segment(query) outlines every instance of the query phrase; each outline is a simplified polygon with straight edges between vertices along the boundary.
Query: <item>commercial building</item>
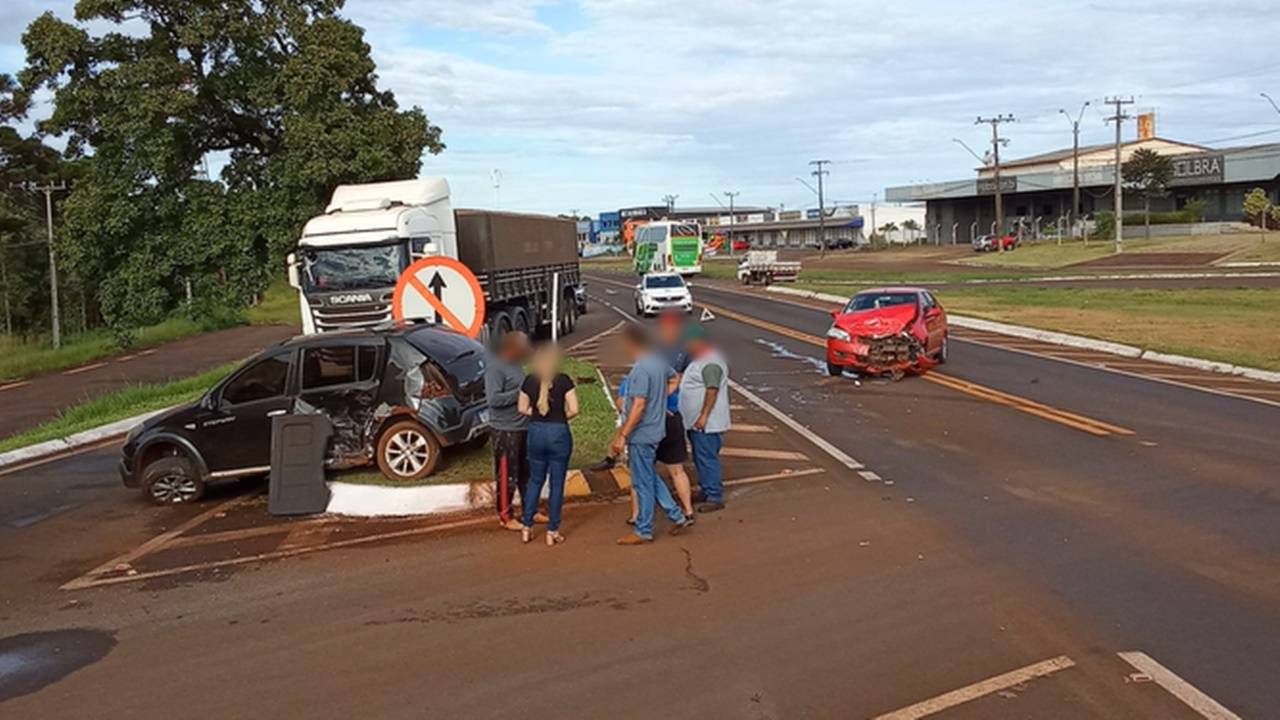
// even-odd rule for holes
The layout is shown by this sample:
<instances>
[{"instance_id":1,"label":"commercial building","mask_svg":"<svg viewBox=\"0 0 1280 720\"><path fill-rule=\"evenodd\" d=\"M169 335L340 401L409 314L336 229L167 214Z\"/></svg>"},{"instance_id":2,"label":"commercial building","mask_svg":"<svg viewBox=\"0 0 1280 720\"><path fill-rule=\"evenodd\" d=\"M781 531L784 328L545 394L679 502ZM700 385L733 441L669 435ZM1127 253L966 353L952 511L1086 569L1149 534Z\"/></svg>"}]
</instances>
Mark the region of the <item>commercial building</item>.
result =
<instances>
[{"instance_id":1,"label":"commercial building","mask_svg":"<svg viewBox=\"0 0 1280 720\"><path fill-rule=\"evenodd\" d=\"M1073 194L1073 149L1069 148L1000 163L1003 216L997 224L994 206L994 167L979 167L973 178L886 188L885 197L890 201L926 203L925 229L929 242L969 242L973 236L990 233L1000 226L1004 231L1045 232L1046 228L1067 233ZM1148 149L1173 158L1174 176L1167 195L1151 199L1152 211L1182 210L1193 198L1204 202L1204 222L1241 221L1243 197L1253 188L1262 187L1275 201L1280 187L1280 143L1218 149L1152 136L1121 143L1121 163L1126 161L1139 149ZM1116 170L1114 144L1082 146L1078 154L1080 197L1076 217L1087 217L1098 211L1110 211L1114 209L1113 189ZM1125 213L1141 211L1144 200L1137 192L1124 193Z\"/></svg>"},{"instance_id":2,"label":"commercial building","mask_svg":"<svg viewBox=\"0 0 1280 720\"><path fill-rule=\"evenodd\" d=\"M826 208L826 218L820 222L817 208L777 212L773 208L762 206L735 206L732 216L725 207L713 206L669 208L663 204L622 208L615 214L620 222L619 239L629 243L632 230L637 225L656 220L685 220L699 223L707 240L719 243L726 242L731 234L734 239L745 240L752 246L764 248L817 246L820 228L825 227L828 245L848 245L865 243L864 220L856 204Z\"/></svg>"}]
</instances>

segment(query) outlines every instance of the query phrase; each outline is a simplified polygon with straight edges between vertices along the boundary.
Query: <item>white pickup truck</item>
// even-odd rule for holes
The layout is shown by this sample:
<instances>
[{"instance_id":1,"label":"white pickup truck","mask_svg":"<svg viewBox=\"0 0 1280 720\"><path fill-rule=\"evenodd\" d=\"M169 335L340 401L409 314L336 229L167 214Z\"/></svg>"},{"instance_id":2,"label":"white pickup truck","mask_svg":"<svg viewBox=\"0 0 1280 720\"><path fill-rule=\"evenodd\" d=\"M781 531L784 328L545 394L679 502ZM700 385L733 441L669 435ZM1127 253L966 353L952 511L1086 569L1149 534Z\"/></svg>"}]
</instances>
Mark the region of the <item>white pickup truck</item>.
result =
<instances>
[{"instance_id":1,"label":"white pickup truck","mask_svg":"<svg viewBox=\"0 0 1280 720\"><path fill-rule=\"evenodd\" d=\"M768 285L776 281L793 281L797 279L801 269L801 263L797 261L779 261L778 252L774 250L765 251L759 250L748 251L739 263L737 276L743 285L750 285L756 283Z\"/></svg>"}]
</instances>

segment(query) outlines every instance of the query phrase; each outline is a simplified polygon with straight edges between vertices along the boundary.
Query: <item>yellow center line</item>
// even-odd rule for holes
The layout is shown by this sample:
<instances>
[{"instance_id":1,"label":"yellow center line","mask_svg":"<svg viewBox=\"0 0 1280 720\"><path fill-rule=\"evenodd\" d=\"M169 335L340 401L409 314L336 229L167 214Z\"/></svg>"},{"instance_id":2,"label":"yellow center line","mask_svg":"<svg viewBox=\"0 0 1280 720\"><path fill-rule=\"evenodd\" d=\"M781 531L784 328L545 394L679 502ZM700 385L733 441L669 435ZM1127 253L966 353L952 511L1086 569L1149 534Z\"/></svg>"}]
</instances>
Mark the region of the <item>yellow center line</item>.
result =
<instances>
[{"instance_id":1,"label":"yellow center line","mask_svg":"<svg viewBox=\"0 0 1280 720\"><path fill-rule=\"evenodd\" d=\"M1133 430L1082 415L968 381L933 370L921 376L925 380L962 393L1008 407L1097 436L1104 436L1112 434L1133 435ZM698 303L714 313L825 349L826 345L825 339L791 328L703 302Z\"/></svg>"}]
</instances>

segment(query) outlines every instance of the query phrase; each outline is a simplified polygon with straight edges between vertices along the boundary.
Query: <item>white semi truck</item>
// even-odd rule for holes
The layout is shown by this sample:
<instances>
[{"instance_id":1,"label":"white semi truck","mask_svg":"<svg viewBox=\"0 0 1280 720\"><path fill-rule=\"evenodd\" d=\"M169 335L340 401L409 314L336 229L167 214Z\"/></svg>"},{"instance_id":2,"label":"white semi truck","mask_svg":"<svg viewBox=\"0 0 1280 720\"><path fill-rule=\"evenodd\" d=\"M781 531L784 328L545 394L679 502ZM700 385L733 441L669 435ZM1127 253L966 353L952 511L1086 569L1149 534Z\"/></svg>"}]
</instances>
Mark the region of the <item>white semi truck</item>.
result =
<instances>
[{"instance_id":1,"label":"white semi truck","mask_svg":"<svg viewBox=\"0 0 1280 720\"><path fill-rule=\"evenodd\" d=\"M304 334L390 324L392 291L401 272L416 259L439 254L460 260L476 275L486 296L486 338L514 329L532 333L549 328L556 308L559 334L572 332L579 314L586 310L586 294L579 267L575 221L562 218L482 210L453 210L448 182L439 178L338 186L323 214L309 220L288 263L290 284L298 289Z\"/></svg>"}]
</instances>

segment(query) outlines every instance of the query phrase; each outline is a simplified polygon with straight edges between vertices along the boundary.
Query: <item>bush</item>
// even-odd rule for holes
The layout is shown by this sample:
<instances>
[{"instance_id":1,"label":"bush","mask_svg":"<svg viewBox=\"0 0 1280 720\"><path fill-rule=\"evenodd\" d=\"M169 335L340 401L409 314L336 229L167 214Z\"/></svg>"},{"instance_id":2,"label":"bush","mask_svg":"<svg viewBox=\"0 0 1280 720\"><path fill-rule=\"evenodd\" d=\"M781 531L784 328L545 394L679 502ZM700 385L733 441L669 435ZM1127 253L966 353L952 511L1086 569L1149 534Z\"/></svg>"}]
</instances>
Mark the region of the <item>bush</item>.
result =
<instances>
[{"instance_id":1,"label":"bush","mask_svg":"<svg viewBox=\"0 0 1280 720\"><path fill-rule=\"evenodd\" d=\"M201 331L209 331L242 325L247 322L244 309L240 306L221 301L216 298L198 297L183 306L183 313L189 319L200 327Z\"/></svg>"}]
</instances>

